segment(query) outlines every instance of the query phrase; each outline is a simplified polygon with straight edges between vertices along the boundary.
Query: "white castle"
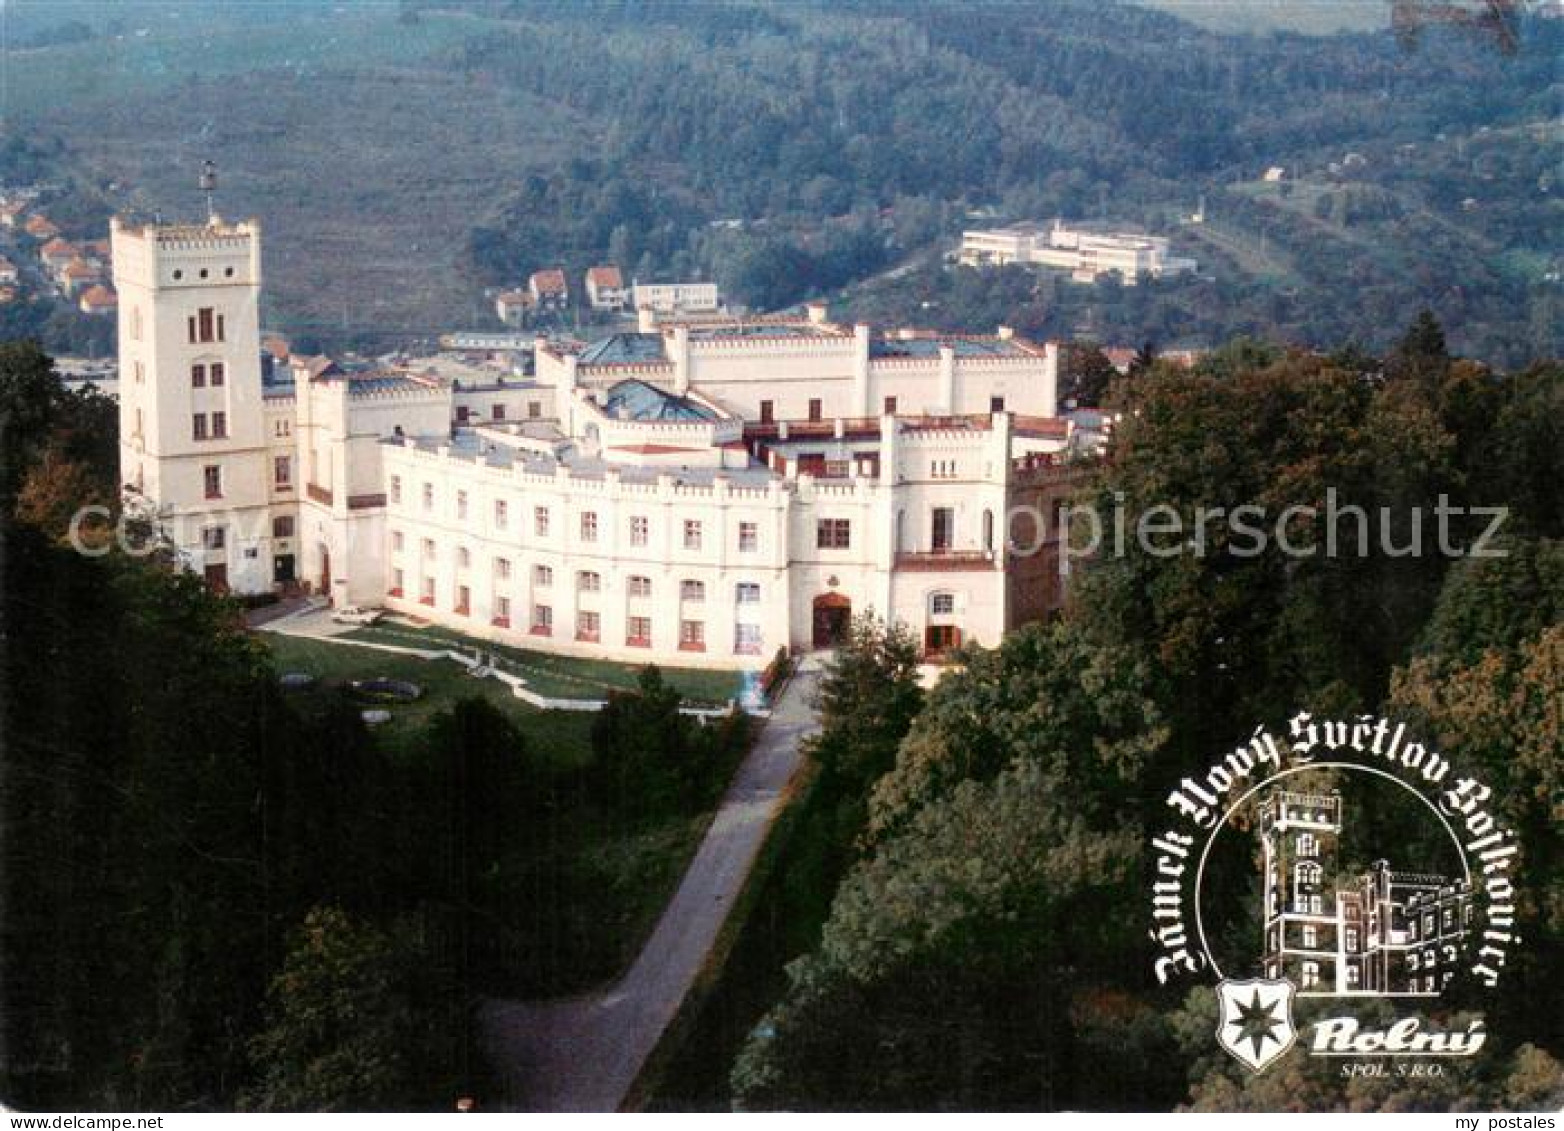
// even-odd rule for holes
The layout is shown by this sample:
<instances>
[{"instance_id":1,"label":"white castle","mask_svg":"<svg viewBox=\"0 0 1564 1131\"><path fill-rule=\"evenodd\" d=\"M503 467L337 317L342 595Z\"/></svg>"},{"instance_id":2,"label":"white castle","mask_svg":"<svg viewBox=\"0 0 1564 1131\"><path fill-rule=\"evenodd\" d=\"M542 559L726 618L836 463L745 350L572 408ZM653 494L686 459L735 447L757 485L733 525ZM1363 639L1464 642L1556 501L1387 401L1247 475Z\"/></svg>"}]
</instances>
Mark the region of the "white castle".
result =
<instances>
[{"instance_id":1,"label":"white castle","mask_svg":"<svg viewBox=\"0 0 1564 1131\"><path fill-rule=\"evenodd\" d=\"M760 667L777 648L827 645L852 612L867 608L912 627L932 657L970 639L992 645L1010 626L1049 615L1061 602L1057 533L1050 519L1075 472L1064 464L1071 428L1056 416L1057 346L1032 344L1003 329L993 336L954 336L833 324L821 305L798 317L653 319L589 345L537 340L534 376L470 384L395 368L350 372L325 358L301 358L263 379L258 313L262 277L259 223L226 223L215 216L197 225L112 223L113 265L119 300L121 467L127 494L155 514L185 564L215 585L246 593L301 586L341 604L380 605L485 639L608 659L733 668Z\"/></svg>"}]
</instances>

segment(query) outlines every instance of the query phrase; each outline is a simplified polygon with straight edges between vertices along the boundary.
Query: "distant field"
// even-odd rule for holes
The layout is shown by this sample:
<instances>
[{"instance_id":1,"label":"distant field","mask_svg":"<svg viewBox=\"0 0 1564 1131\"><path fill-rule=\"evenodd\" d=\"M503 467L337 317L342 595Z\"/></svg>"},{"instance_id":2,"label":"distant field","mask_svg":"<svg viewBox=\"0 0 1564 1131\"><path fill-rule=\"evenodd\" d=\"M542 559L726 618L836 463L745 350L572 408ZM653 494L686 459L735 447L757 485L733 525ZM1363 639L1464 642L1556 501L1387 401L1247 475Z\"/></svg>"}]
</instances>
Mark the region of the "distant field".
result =
<instances>
[{"instance_id":1,"label":"distant field","mask_svg":"<svg viewBox=\"0 0 1564 1131\"><path fill-rule=\"evenodd\" d=\"M1383 30L1389 27L1389 0L1133 0L1142 6L1166 11L1215 32L1234 34L1264 34L1276 31L1287 31L1316 35Z\"/></svg>"},{"instance_id":2,"label":"distant field","mask_svg":"<svg viewBox=\"0 0 1564 1131\"><path fill-rule=\"evenodd\" d=\"M182 36L164 33L144 41L97 41L4 56L11 111L32 110L42 132L62 136L91 178L137 209L172 216L199 215L198 170L208 158L219 165L218 209L227 216L260 216L265 224L266 319L301 330L318 327L368 334L432 332L493 317L465 272L467 234L529 172L551 169L575 150L583 128L560 107L457 74L438 60L488 22L461 14L427 13L414 25L399 24L394 6L376 4L285 27L233 27Z\"/></svg>"}]
</instances>

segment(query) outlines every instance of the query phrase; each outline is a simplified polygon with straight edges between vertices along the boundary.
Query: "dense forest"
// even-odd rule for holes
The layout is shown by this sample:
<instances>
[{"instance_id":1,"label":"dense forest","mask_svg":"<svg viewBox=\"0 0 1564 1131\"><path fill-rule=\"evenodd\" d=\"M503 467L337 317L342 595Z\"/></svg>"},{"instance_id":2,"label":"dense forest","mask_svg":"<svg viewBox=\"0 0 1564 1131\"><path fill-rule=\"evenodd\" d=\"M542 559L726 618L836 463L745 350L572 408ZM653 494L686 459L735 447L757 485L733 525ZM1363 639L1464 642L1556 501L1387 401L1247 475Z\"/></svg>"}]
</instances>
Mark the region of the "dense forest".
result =
<instances>
[{"instance_id":1,"label":"dense forest","mask_svg":"<svg viewBox=\"0 0 1564 1131\"><path fill-rule=\"evenodd\" d=\"M363 345L493 316L481 288L515 285L540 266L617 262L631 277L714 277L735 302L767 309L842 290L860 313L952 326L1003 322L1052 336L1212 346L1242 332L1315 347L1351 340L1381 351L1405 310L1433 308L1459 352L1505 366L1559 353L1560 218L1555 112L1561 21L1522 17L1513 52L1469 29L1432 27L1412 41L1386 33L1223 35L1129 4L687 4L408 2L395 12L306 7L313 44L356 43L325 66L300 64L305 45L225 11L200 51L156 22L144 46L118 42L90 88L30 109L31 133L62 147L50 173L113 202L173 214L198 207L193 171L205 155L225 169L224 206L265 216L274 257L268 285L277 324ZM938 263L965 226L1053 216L1139 225L1168 234L1203 266L1200 278L1135 287L1075 287L1050 278L968 279ZM26 67L91 51L109 50L99 41L35 50ZM158 70L134 65L141 50L157 53Z\"/></svg>"}]
</instances>

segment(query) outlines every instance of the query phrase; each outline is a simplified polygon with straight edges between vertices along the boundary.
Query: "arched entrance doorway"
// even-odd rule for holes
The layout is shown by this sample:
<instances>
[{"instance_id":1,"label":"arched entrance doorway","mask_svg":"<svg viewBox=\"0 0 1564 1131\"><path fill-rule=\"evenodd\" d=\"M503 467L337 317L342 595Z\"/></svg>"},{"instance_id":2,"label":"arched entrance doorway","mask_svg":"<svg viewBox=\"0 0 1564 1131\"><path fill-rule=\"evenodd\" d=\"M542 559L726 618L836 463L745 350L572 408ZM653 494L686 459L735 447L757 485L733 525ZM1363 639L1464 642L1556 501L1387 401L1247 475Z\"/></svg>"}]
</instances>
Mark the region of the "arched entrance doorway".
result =
<instances>
[{"instance_id":1,"label":"arched entrance doorway","mask_svg":"<svg viewBox=\"0 0 1564 1131\"><path fill-rule=\"evenodd\" d=\"M850 599L840 593L825 593L816 597L813 602L813 645L817 648L832 647L844 636L850 624L852 612Z\"/></svg>"}]
</instances>

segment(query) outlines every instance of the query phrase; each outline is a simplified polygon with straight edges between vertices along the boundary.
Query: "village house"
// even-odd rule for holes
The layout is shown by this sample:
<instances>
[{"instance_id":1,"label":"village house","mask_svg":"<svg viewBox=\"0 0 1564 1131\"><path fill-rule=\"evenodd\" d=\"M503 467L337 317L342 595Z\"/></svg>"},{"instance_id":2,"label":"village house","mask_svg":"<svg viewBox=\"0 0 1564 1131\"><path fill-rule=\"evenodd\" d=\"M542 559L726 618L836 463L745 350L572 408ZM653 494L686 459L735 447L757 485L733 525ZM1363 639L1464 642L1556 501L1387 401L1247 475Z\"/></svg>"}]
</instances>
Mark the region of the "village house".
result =
<instances>
[{"instance_id":1,"label":"village house","mask_svg":"<svg viewBox=\"0 0 1564 1131\"><path fill-rule=\"evenodd\" d=\"M596 311L622 311L627 305L629 298L620 270L615 266L594 266L585 273L585 290L589 305Z\"/></svg>"},{"instance_id":2,"label":"village house","mask_svg":"<svg viewBox=\"0 0 1564 1131\"><path fill-rule=\"evenodd\" d=\"M569 299L568 283L564 271L558 267L534 272L529 279L529 292L535 306L540 311L561 311L568 305Z\"/></svg>"}]
</instances>

